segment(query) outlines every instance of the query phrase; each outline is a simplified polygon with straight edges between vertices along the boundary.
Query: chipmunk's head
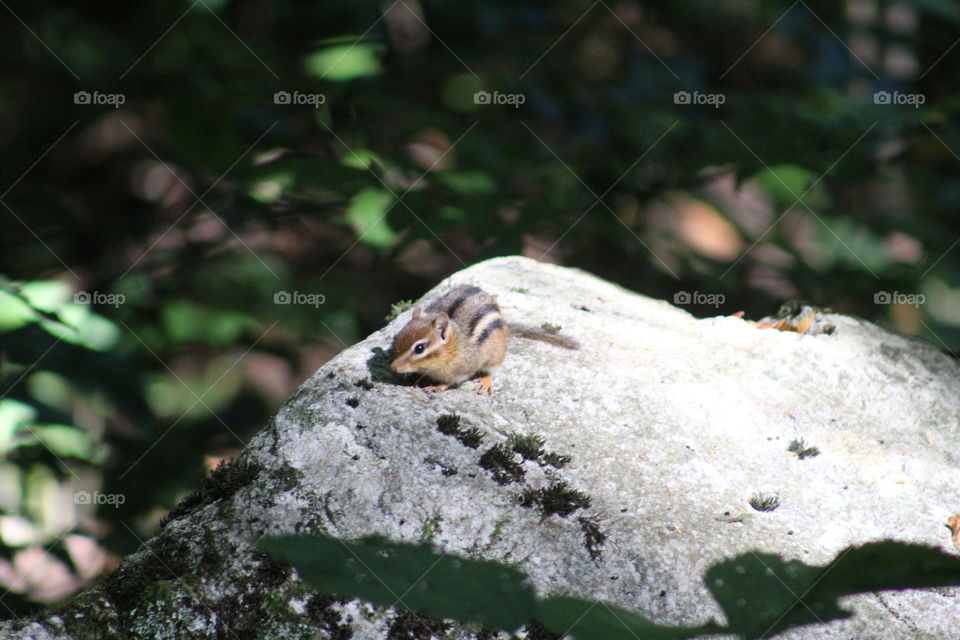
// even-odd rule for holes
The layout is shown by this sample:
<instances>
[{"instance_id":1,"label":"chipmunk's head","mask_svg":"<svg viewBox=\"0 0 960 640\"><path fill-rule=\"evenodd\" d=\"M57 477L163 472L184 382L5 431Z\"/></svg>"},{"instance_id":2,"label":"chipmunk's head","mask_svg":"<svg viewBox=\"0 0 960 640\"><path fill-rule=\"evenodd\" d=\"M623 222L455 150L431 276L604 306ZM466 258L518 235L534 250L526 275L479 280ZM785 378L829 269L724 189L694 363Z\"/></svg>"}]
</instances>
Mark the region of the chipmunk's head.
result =
<instances>
[{"instance_id":1,"label":"chipmunk's head","mask_svg":"<svg viewBox=\"0 0 960 640\"><path fill-rule=\"evenodd\" d=\"M398 373L427 372L443 361L443 356L451 340L452 330L449 315L443 311L437 314L423 315L422 307L418 306L413 310L411 319L396 336L393 344L391 370Z\"/></svg>"}]
</instances>

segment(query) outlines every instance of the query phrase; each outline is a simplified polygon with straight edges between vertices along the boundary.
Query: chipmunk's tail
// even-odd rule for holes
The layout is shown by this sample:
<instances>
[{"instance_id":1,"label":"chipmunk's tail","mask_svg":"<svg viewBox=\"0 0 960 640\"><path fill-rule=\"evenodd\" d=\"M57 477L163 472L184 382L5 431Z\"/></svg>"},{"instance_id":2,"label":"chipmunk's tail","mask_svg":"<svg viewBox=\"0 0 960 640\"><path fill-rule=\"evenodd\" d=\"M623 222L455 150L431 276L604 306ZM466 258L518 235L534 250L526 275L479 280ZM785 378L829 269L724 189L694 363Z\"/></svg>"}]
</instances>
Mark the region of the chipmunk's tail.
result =
<instances>
[{"instance_id":1,"label":"chipmunk's tail","mask_svg":"<svg viewBox=\"0 0 960 640\"><path fill-rule=\"evenodd\" d=\"M524 338L541 341L564 348L571 349L579 349L579 343L572 338L561 334L530 325L516 324L510 323L509 328L510 334Z\"/></svg>"}]
</instances>

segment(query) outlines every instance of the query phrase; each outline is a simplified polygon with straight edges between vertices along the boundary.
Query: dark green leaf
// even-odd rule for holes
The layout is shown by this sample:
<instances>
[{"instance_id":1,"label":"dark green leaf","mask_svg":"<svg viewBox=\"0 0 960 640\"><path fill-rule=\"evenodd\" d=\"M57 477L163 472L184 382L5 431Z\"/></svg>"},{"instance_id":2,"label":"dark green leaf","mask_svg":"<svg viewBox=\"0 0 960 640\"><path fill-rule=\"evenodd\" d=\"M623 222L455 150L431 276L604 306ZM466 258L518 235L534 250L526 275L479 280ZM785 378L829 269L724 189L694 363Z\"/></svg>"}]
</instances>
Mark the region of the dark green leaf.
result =
<instances>
[{"instance_id":1,"label":"dark green leaf","mask_svg":"<svg viewBox=\"0 0 960 640\"><path fill-rule=\"evenodd\" d=\"M884 541L849 549L840 553L833 562L823 567L809 566L797 561L786 562L776 555L750 553L716 565L707 572L706 583L725 611L731 628L749 638L767 637L795 626L817 623L850 617L853 613L839 607L838 598L857 593L884 590L960 585L960 561L957 557L929 547Z\"/></svg>"},{"instance_id":2,"label":"dark green leaf","mask_svg":"<svg viewBox=\"0 0 960 640\"><path fill-rule=\"evenodd\" d=\"M429 545L390 542L376 537L347 542L324 536L307 537L281 537L262 540L257 546L276 558L294 565L304 580L322 592L361 598L379 605L415 611L439 618L452 618L500 629L514 629L534 618L535 607L533 591L520 571L493 561L467 559L437 552Z\"/></svg>"},{"instance_id":3,"label":"dark green leaf","mask_svg":"<svg viewBox=\"0 0 960 640\"><path fill-rule=\"evenodd\" d=\"M568 598L552 598L540 603L538 609L538 619L550 629L559 634L572 635L578 640L602 640L673 639L689 638L701 635L721 633L722 628L714 624L696 628L665 627L655 624L643 617L615 606L600 602Z\"/></svg>"}]
</instances>

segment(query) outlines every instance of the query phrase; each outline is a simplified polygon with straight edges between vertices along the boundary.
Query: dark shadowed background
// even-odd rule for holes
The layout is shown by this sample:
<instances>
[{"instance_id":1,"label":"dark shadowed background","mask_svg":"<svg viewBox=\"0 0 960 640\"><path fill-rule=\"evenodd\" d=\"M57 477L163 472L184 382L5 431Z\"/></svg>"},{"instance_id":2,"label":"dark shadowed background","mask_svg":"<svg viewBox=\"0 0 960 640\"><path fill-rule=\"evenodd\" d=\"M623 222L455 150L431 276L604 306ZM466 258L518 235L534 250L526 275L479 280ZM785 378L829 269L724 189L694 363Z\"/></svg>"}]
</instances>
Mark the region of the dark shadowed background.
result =
<instances>
[{"instance_id":1,"label":"dark shadowed background","mask_svg":"<svg viewBox=\"0 0 960 640\"><path fill-rule=\"evenodd\" d=\"M513 253L586 269L632 289L683 305L699 317L744 311L755 320L795 298L922 336L953 352L960 346L960 128L957 124L960 3L950 0L529 2L196 0L87 3L3 0L0 9L0 311L0 613L5 618L68 596L139 546L178 499L199 487L206 470L237 452L295 387L333 354L383 325L393 303L417 297L450 273L484 258Z\"/></svg>"}]
</instances>

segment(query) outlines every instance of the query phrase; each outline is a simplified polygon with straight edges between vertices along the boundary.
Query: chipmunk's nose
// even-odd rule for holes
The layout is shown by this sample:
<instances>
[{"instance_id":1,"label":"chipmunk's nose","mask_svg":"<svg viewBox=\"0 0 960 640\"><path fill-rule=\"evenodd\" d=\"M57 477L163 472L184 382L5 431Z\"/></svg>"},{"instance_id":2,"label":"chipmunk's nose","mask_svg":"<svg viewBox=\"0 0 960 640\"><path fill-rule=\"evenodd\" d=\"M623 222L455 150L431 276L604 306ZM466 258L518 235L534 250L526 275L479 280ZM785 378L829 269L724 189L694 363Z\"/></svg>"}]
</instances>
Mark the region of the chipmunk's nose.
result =
<instances>
[{"instance_id":1,"label":"chipmunk's nose","mask_svg":"<svg viewBox=\"0 0 960 640\"><path fill-rule=\"evenodd\" d=\"M404 363L400 357L392 361L389 367L393 372L402 374L414 372L412 368L411 370L409 363Z\"/></svg>"}]
</instances>

